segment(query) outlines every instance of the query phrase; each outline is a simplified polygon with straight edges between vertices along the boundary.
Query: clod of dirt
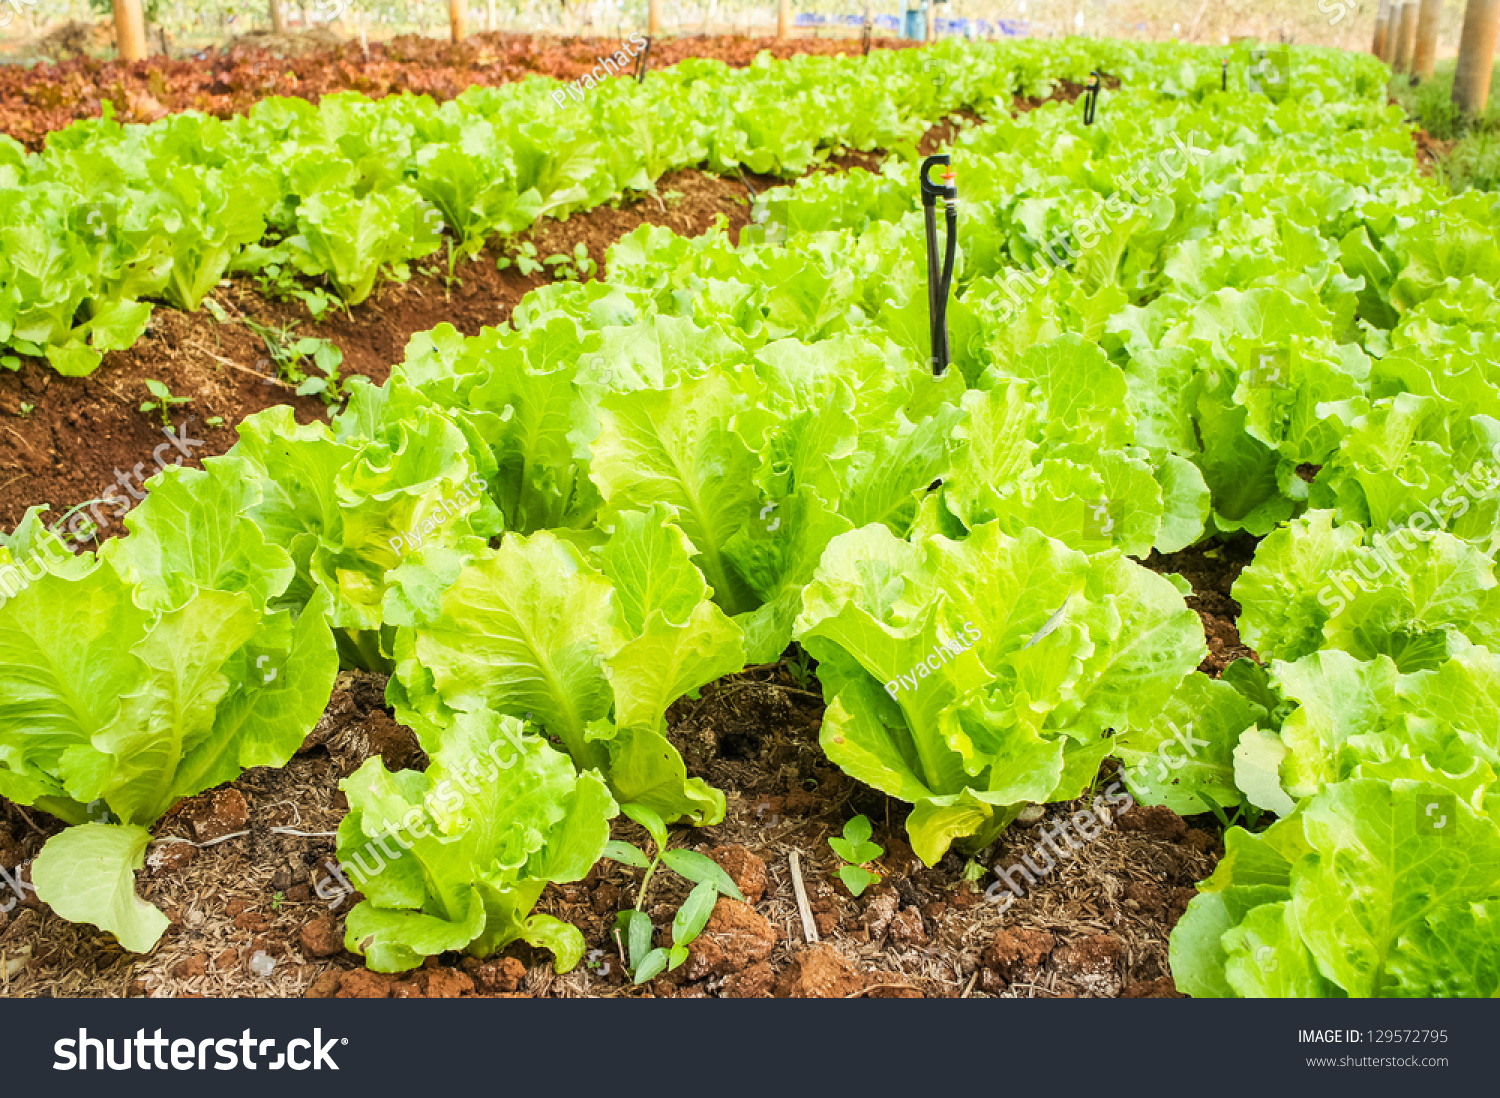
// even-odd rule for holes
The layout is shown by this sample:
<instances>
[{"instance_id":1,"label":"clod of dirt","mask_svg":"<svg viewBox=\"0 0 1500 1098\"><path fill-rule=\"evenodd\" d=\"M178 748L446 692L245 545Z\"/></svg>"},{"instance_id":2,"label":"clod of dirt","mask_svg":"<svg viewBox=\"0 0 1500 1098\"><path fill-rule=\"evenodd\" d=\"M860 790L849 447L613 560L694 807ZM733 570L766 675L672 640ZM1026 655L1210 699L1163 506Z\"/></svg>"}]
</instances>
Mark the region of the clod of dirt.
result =
<instances>
[{"instance_id":1,"label":"clod of dirt","mask_svg":"<svg viewBox=\"0 0 1500 1098\"><path fill-rule=\"evenodd\" d=\"M864 919L870 942L878 945L884 938L893 920L900 908L900 899L895 890L888 885L883 885L871 893L866 905Z\"/></svg>"},{"instance_id":2,"label":"clod of dirt","mask_svg":"<svg viewBox=\"0 0 1500 1098\"><path fill-rule=\"evenodd\" d=\"M1085 937L1066 943L1054 951L1052 960L1059 973L1067 976L1091 994L1108 997L1119 993L1121 983L1115 969L1123 953L1123 944L1118 937L1107 933Z\"/></svg>"},{"instance_id":3,"label":"clod of dirt","mask_svg":"<svg viewBox=\"0 0 1500 1098\"><path fill-rule=\"evenodd\" d=\"M352 692L345 688L348 673L341 673L328 705L315 726L308 734L298 752L303 754L327 743L332 736L358 719L360 711Z\"/></svg>"},{"instance_id":4,"label":"clod of dirt","mask_svg":"<svg viewBox=\"0 0 1500 1098\"><path fill-rule=\"evenodd\" d=\"M175 964L172 969L174 976L180 979L190 979L207 974L210 959L206 953L198 953Z\"/></svg>"},{"instance_id":5,"label":"clod of dirt","mask_svg":"<svg viewBox=\"0 0 1500 1098\"><path fill-rule=\"evenodd\" d=\"M708 855L732 878L744 896L747 903L753 906L759 902L764 894L767 882L766 866L764 860L741 845L717 846L709 851Z\"/></svg>"},{"instance_id":6,"label":"clod of dirt","mask_svg":"<svg viewBox=\"0 0 1500 1098\"><path fill-rule=\"evenodd\" d=\"M507 957L481 964L473 974L478 990L485 994L503 994L515 992L520 986L526 975L526 966L514 957Z\"/></svg>"},{"instance_id":7,"label":"clod of dirt","mask_svg":"<svg viewBox=\"0 0 1500 1098\"><path fill-rule=\"evenodd\" d=\"M844 998L860 990L864 983L852 964L833 944L824 942L812 946L794 956L789 967L783 974L774 991L775 998Z\"/></svg>"},{"instance_id":8,"label":"clod of dirt","mask_svg":"<svg viewBox=\"0 0 1500 1098\"><path fill-rule=\"evenodd\" d=\"M384 762L388 771L425 767L426 758L414 734L409 728L398 724L382 709L374 709L359 720L348 725L329 738L327 745L330 753L347 773L351 773L368 759L378 755Z\"/></svg>"},{"instance_id":9,"label":"clod of dirt","mask_svg":"<svg viewBox=\"0 0 1500 1098\"><path fill-rule=\"evenodd\" d=\"M1010 930L1000 929L982 955L982 964L986 967L981 976L982 988L987 991L997 990L1012 982L1032 982L1055 947L1056 939L1050 932L1027 929Z\"/></svg>"},{"instance_id":10,"label":"clod of dirt","mask_svg":"<svg viewBox=\"0 0 1500 1098\"><path fill-rule=\"evenodd\" d=\"M775 983L774 971L768 961L761 961L739 973L727 978L720 992L722 998L765 998L770 996Z\"/></svg>"},{"instance_id":11,"label":"clod of dirt","mask_svg":"<svg viewBox=\"0 0 1500 1098\"><path fill-rule=\"evenodd\" d=\"M767 919L745 904L723 896L719 899L712 915L703 932L690 946L690 955L680 971L680 980L689 982L712 976L725 976L742 971L750 966L768 958L778 939L777 930Z\"/></svg>"},{"instance_id":12,"label":"clod of dirt","mask_svg":"<svg viewBox=\"0 0 1500 1098\"><path fill-rule=\"evenodd\" d=\"M1176 989L1171 978L1164 976L1152 980L1138 982L1125 987L1120 994L1120 998L1188 998Z\"/></svg>"},{"instance_id":13,"label":"clod of dirt","mask_svg":"<svg viewBox=\"0 0 1500 1098\"><path fill-rule=\"evenodd\" d=\"M911 948L919 947L926 943L927 937L921 914L916 907L909 906L894 914L888 928L888 935L893 943Z\"/></svg>"},{"instance_id":14,"label":"clod of dirt","mask_svg":"<svg viewBox=\"0 0 1500 1098\"><path fill-rule=\"evenodd\" d=\"M192 799L181 809L181 815L186 818L198 842L209 842L245 829L248 825L249 811L244 795L236 789L222 789L208 792Z\"/></svg>"},{"instance_id":15,"label":"clod of dirt","mask_svg":"<svg viewBox=\"0 0 1500 1098\"><path fill-rule=\"evenodd\" d=\"M596 914L606 915L618 910L620 902L620 891L618 885L612 881L600 881L595 887L590 899L591 907Z\"/></svg>"},{"instance_id":16,"label":"clod of dirt","mask_svg":"<svg viewBox=\"0 0 1500 1098\"><path fill-rule=\"evenodd\" d=\"M193 862L197 855L197 848L188 843L177 843L161 843L152 847L146 859L146 869L154 877L165 876L183 871Z\"/></svg>"},{"instance_id":17,"label":"clod of dirt","mask_svg":"<svg viewBox=\"0 0 1500 1098\"><path fill-rule=\"evenodd\" d=\"M448 968L437 968L419 973L419 978L425 978L425 994L427 998L456 998L472 994L475 990L475 981L467 974L459 970Z\"/></svg>"},{"instance_id":18,"label":"clod of dirt","mask_svg":"<svg viewBox=\"0 0 1500 1098\"><path fill-rule=\"evenodd\" d=\"M10 869L21 864L25 859L25 854L22 847L4 828L3 824L0 824L0 868Z\"/></svg>"},{"instance_id":19,"label":"clod of dirt","mask_svg":"<svg viewBox=\"0 0 1500 1098\"><path fill-rule=\"evenodd\" d=\"M299 932L299 941L303 954L312 958L324 958L333 956L343 951L343 936L335 920L327 916L321 916L305 924Z\"/></svg>"},{"instance_id":20,"label":"clod of dirt","mask_svg":"<svg viewBox=\"0 0 1500 1098\"><path fill-rule=\"evenodd\" d=\"M246 911L236 916L233 921L235 928L256 934L265 932L271 926L271 919L265 913Z\"/></svg>"},{"instance_id":21,"label":"clod of dirt","mask_svg":"<svg viewBox=\"0 0 1500 1098\"><path fill-rule=\"evenodd\" d=\"M343 974L336 997L341 998L383 999L392 997L397 978L389 974L377 974L364 969L355 969Z\"/></svg>"},{"instance_id":22,"label":"clod of dirt","mask_svg":"<svg viewBox=\"0 0 1500 1098\"><path fill-rule=\"evenodd\" d=\"M317 999L333 998L339 989L343 974L336 970L330 970L321 974L308 988L303 997Z\"/></svg>"},{"instance_id":23,"label":"clod of dirt","mask_svg":"<svg viewBox=\"0 0 1500 1098\"><path fill-rule=\"evenodd\" d=\"M1150 836L1172 842L1183 840L1188 830L1186 823L1181 817L1164 806L1136 806L1116 818L1116 826L1123 832L1140 832Z\"/></svg>"}]
</instances>

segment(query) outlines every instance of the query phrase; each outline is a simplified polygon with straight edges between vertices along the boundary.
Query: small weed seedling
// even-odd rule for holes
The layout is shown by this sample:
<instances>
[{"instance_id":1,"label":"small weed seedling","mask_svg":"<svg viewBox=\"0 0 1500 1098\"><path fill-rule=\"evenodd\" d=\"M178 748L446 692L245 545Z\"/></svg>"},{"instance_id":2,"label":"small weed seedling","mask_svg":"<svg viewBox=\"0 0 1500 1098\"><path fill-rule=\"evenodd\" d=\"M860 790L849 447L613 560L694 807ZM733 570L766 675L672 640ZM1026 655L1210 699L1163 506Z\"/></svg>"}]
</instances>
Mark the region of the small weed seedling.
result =
<instances>
[{"instance_id":1,"label":"small weed seedling","mask_svg":"<svg viewBox=\"0 0 1500 1098\"><path fill-rule=\"evenodd\" d=\"M254 274L258 289L267 297L273 300L283 301L298 300L309 310L314 321L320 321L331 307L343 304L336 295L318 287L306 288L298 281L294 270L289 262L280 260L268 262ZM228 317L219 317L216 312L216 318L222 321ZM214 311L215 302L210 307L210 311Z\"/></svg>"},{"instance_id":2,"label":"small weed seedling","mask_svg":"<svg viewBox=\"0 0 1500 1098\"><path fill-rule=\"evenodd\" d=\"M326 405L332 406L342 398L340 371L342 351L329 340L316 337L297 337L290 325L274 330L247 319L246 324L263 342L281 380L294 387L298 395L318 395Z\"/></svg>"},{"instance_id":3,"label":"small weed seedling","mask_svg":"<svg viewBox=\"0 0 1500 1098\"><path fill-rule=\"evenodd\" d=\"M638 986L665 971L679 967L689 956L688 946L704 930L721 893L743 902L743 895L723 868L703 854L681 849L669 850L666 824L652 808L637 804L624 804L621 810L649 832L656 851L652 858L630 843L614 840L606 845L604 856L629 866L646 869L634 908L619 913L616 923L616 937L623 935L627 969ZM697 885L673 918L671 948L652 947L654 927L644 908L653 875L662 863Z\"/></svg>"},{"instance_id":4,"label":"small weed seedling","mask_svg":"<svg viewBox=\"0 0 1500 1098\"><path fill-rule=\"evenodd\" d=\"M172 427L171 414L175 407L191 403L193 398L173 396L166 385L154 379L147 379L145 383L149 392L156 399L141 403L139 410L143 413L157 412L164 427Z\"/></svg>"},{"instance_id":5,"label":"small weed seedling","mask_svg":"<svg viewBox=\"0 0 1500 1098\"><path fill-rule=\"evenodd\" d=\"M801 690L810 690L814 687L813 670L811 660L808 654L800 645L796 645L796 655L787 662L787 670Z\"/></svg>"},{"instance_id":6,"label":"small weed seedling","mask_svg":"<svg viewBox=\"0 0 1500 1098\"><path fill-rule=\"evenodd\" d=\"M497 262L497 269L502 270L506 269L514 263L518 271L523 277L541 271L543 267L542 263L537 260L537 249L533 243L527 242L521 245L514 259L502 256Z\"/></svg>"},{"instance_id":7,"label":"small weed seedling","mask_svg":"<svg viewBox=\"0 0 1500 1098\"><path fill-rule=\"evenodd\" d=\"M579 281L594 274L597 270L597 263L591 258L586 243L577 243L571 256L561 253L546 258L543 263L554 267L553 276L557 281Z\"/></svg>"},{"instance_id":8,"label":"small weed seedling","mask_svg":"<svg viewBox=\"0 0 1500 1098\"><path fill-rule=\"evenodd\" d=\"M829 838L829 844L836 854L848 864L840 867L836 873L854 897L858 897L871 885L882 879L879 873L866 866L885 854L882 847L870 841L873 830L870 820L863 815L859 815L846 822L842 837Z\"/></svg>"}]
</instances>

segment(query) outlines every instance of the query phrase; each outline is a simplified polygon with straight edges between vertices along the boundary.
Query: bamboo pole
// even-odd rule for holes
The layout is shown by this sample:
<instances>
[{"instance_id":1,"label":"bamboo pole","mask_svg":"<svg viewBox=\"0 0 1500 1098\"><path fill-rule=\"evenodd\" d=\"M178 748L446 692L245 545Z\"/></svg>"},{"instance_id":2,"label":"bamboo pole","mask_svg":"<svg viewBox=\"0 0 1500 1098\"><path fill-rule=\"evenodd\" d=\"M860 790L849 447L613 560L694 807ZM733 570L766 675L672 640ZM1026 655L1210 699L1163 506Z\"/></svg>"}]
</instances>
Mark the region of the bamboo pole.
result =
<instances>
[{"instance_id":1,"label":"bamboo pole","mask_svg":"<svg viewBox=\"0 0 1500 1098\"><path fill-rule=\"evenodd\" d=\"M779 0L777 23L777 40L786 41L790 36L791 28L791 9L790 0Z\"/></svg>"},{"instance_id":2,"label":"bamboo pole","mask_svg":"<svg viewBox=\"0 0 1500 1098\"><path fill-rule=\"evenodd\" d=\"M1500 0L1468 0L1465 15L1453 90L1453 101L1466 113L1477 115L1486 109L1495 54L1497 34L1500 30Z\"/></svg>"},{"instance_id":3,"label":"bamboo pole","mask_svg":"<svg viewBox=\"0 0 1500 1098\"><path fill-rule=\"evenodd\" d=\"M1406 0L1400 7L1396 22L1396 38L1392 68L1396 74L1405 74L1410 71L1415 35L1417 8L1416 0Z\"/></svg>"},{"instance_id":4,"label":"bamboo pole","mask_svg":"<svg viewBox=\"0 0 1500 1098\"><path fill-rule=\"evenodd\" d=\"M130 62L143 60L146 56L146 42L141 0L113 0L117 51L121 60Z\"/></svg>"},{"instance_id":5,"label":"bamboo pole","mask_svg":"<svg viewBox=\"0 0 1500 1098\"><path fill-rule=\"evenodd\" d=\"M1421 0L1417 23L1412 72L1417 81L1429 81L1434 75L1439 25L1443 8L1442 0Z\"/></svg>"},{"instance_id":6,"label":"bamboo pole","mask_svg":"<svg viewBox=\"0 0 1500 1098\"><path fill-rule=\"evenodd\" d=\"M450 33L452 42L459 43L464 39L466 31L467 11L467 0L449 0Z\"/></svg>"}]
</instances>

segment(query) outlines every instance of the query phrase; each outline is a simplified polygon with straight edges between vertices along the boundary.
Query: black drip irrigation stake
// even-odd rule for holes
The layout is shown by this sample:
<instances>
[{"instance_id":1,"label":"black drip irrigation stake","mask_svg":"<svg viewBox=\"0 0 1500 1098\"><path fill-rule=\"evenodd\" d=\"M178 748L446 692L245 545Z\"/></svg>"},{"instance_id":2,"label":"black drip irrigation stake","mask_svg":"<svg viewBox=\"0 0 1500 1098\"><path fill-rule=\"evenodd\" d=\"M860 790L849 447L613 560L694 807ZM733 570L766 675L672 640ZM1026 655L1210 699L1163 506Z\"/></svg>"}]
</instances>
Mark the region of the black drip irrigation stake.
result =
<instances>
[{"instance_id":1,"label":"black drip irrigation stake","mask_svg":"<svg viewBox=\"0 0 1500 1098\"><path fill-rule=\"evenodd\" d=\"M1229 63L1228 59L1221 60L1221 90L1228 91L1228 71Z\"/></svg>"},{"instance_id":2,"label":"black drip irrigation stake","mask_svg":"<svg viewBox=\"0 0 1500 1098\"><path fill-rule=\"evenodd\" d=\"M1084 94L1084 126L1092 126L1096 120L1098 99L1102 84L1102 79L1098 70L1093 70L1090 75Z\"/></svg>"},{"instance_id":3,"label":"black drip irrigation stake","mask_svg":"<svg viewBox=\"0 0 1500 1098\"><path fill-rule=\"evenodd\" d=\"M945 375L950 363L946 314L956 254L957 190L949 154L928 156L922 163L920 172L921 192L924 211L928 269L928 289L933 375L938 378ZM939 198L945 199L946 239L941 269L938 260L936 205ZM946 167L942 185L931 182L930 171L937 164Z\"/></svg>"},{"instance_id":4,"label":"black drip irrigation stake","mask_svg":"<svg viewBox=\"0 0 1500 1098\"><path fill-rule=\"evenodd\" d=\"M649 66L649 54L652 42L651 36L643 36L646 44L639 56L638 54L635 74L638 84L643 82Z\"/></svg>"}]
</instances>

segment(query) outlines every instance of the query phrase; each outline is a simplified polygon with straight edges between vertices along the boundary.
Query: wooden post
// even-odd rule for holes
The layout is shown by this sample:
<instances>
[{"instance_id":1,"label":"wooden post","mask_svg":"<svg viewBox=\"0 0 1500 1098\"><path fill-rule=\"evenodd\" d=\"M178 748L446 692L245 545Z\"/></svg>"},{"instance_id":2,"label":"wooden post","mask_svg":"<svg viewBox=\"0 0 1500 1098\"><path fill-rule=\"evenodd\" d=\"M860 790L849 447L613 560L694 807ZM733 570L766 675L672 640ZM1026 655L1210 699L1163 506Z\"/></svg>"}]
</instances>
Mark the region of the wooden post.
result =
<instances>
[{"instance_id":1,"label":"wooden post","mask_svg":"<svg viewBox=\"0 0 1500 1098\"><path fill-rule=\"evenodd\" d=\"M1421 0L1417 23L1412 69L1413 77L1420 82L1430 80L1434 75L1439 24L1442 13L1442 0Z\"/></svg>"},{"instance_id":2,"label":"wooden post","mask_svg":"<svg viewBox=\"0 0 1500 1098\"><path fill-rule=\"evenodd\" d=\"M113 0L117 51L121 60L130 62L143 60L146 56L146 42L141 0Z\"/></svg>"},{"instance_id":3,"label":"wooden post","mask_svg":"<svg viewBox=\"0 0 1500 1098\"><path fill-rule=\"evenodd\" d=\"M272 31L277 35L284 35L286 31L285 20L281 0L269 0L269 13Z\"/></svg>"},{"instance_id":4,"label":"wooden post","mask_svg":"<svg viewBox=\"0 0 1500 1098\"><path fill-rule=\"evenodd\" d=\"M777 40L786 41L790 36L791 28L791 9L790 0L779 0L777 24Z\"/></svg>"},{"instance_id":5,"label":"wooden post","mask_svg":"<svg viewBox=\"0 0 1500 1098\"><path fill-rule=\"evenodd\" d=\"M1406 0L1399 8L1396 18L1396 38L1392 68L1395 73L1402 74L1409 72L1415 35L1417 8L1415 0Z\"/></svg>"},{"instance_id":6,"label":"wooden post","mask_svg":"<svg viewBox=\"0 0 1500 1098\"><path fill-rule=\"evenodd\" d=\"M654 39L660 33L661 15L661 0L650 0L648 12L648 35Z\"/></svg>"},{"instance_id":7,"label":"wooden post","mask_svg":"<svg viewBox=\"0 0 1500 1098\"><path fill-rule=\"evenodd\" d=\"M1468 0L1465 15L1454 82L1453 101L1466 113L1478 115L1486 109L1496 48L1497 33L1500 29L1500 0Z\"/></svg>"},{"instance_id":8,"label":"wooden post","mask_svg":"<svg viewBox=\"0 0 1500 1098\"><path fill-rule=\"evenodd\" d=\"M449 6L451 41L455 43L461 42L465 38L467 14L467 0L449 0Z\"/></svg>"},{"instance_id":9,"label":"wooden post","mask_svg":"<svg viewBox=\"0 0 1500 1098\"><path fill-rule=\"evenodd\" d=\"M1380 0L1376 18L1373 44L1371 51L1373 55L1382 60L1386 60L1386 49L1389 38L1389 30L1391 6L1391 0Z\"/></svg>"}]
</instances>

